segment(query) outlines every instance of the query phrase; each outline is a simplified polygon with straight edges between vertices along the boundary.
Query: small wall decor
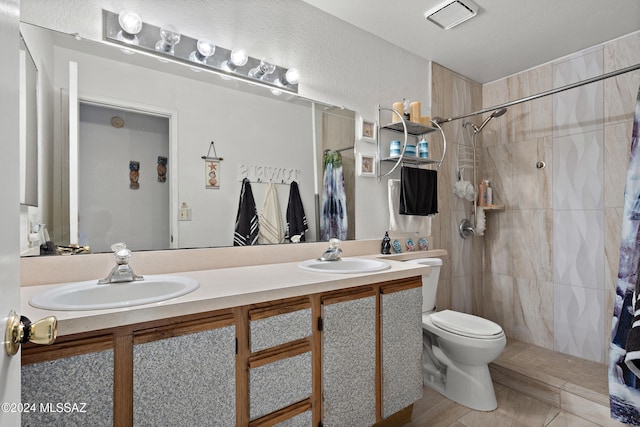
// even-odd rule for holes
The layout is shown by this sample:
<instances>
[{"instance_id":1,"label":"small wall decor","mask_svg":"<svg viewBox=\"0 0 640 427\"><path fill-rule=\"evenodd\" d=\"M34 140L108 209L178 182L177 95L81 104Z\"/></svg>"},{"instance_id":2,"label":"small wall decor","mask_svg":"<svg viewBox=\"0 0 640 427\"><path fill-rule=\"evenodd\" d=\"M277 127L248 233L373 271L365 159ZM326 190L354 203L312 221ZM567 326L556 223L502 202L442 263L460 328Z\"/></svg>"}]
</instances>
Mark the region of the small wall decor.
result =
<instances>
[{"instance_id":1,"label":"small wall decor","mask_svg":"<svg viewBox=\"0 0 640 427\"><path fill-rule=\"evenodd\" d=\"M206 156L200 157L205 160L205 189L220 189L220 163L223 159L222 157L218 157L215 149L215 145L214 141L211 141L208 152ZM212 150L213 150L214 156L210 156Z\"/></svg>"},{"instance_id":2,"label":"small wall decor","mask_svg":"<svg viewBox=\"0 0 640 427\"><path fill-rule=\"evenodd\" d=\"M133 189L139 189L139 176L140 162L136 161L130 161L129 164L129 170L130 188Z\"/></svg>"},{"instance_id":3,"label":"small wall decor","mask_svg":"<svg viewBox=\"0 0 640 427\"><path fill-rule=\"evenodd\" d=\"M359 153L358 156L357 168L357 172L358 176L363 176L376 177L376 156L372 155Z\"/></svg>"},{"instance_id":4,"label":"small wall decor","mask_svg":"<svg viewBox=\"0 0 640 427\"><path fill-rule=\"evenodd\" d=\"M205 185L207 189L220 189L219 171L219 167L220 163L219 160L210 160L206 159L205 162Z\"/></svg>"},{"instance_id":5,"label":"small wall decor","mask_svg":"<svg viewBox=\"0 0 640 427\"><path fill-rule=\"evenodd\" d=\"M368 142L376 142L376 122L364 120L363 116L358 116L358 139Z\"/></svg>"},{"instance_id":6,"label":"small wall decor","mask_svg":"<svg viewBox=\"0 0 640 427\"><path fill-rule=\"evenodd\" d=\"M263 165L242 164L239 165L238 172L238 181L241 181L246 178L253 182L271 182L277 184L291 184L291 182L300 180L301 171L299 169L283 167L278 167Z\"/></svg>"},{"instance_id":7,"label":"small wall decor","mask_svg":"<svg viewBox=\"0 0 640 427\"><path fill-rule=\"evenodd\" d=\"M168 159L167 158L167 157L162 156L158 156L157 162L157 166L158 182L162 183L166 182L167 164Z\"/></svg>"}]
</instances>

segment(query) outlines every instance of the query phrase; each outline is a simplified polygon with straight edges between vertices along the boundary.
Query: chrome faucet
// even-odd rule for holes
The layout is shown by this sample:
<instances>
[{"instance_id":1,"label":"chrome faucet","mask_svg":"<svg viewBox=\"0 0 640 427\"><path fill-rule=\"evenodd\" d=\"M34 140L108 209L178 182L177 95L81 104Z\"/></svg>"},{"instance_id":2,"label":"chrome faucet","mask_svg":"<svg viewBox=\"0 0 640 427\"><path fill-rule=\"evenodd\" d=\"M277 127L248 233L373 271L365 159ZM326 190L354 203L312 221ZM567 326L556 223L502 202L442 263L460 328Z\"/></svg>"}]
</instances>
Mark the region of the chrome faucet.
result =
<instances>
[{"instance_id":1,"label":"chrome faucet","mask_svg":"<svg viewBox=\"0 0 640 427\"><path fill-rule=\"evenodd\" d=\"M131 250L128 249L124 243L116 243L111 246L111 248L115 255L116 265L107 277L98 281L99 285L105 284L127 282L144 280L143 276L136 275L133 271L129 264L131 257Z\"/></svg>"},{"instance_id":2,"label":"chrome faucet","mask_svg":"<svg viewBox=\"0 0 640 427\"><path fill-rule=\"evenodd\" d=\"M336 238L331 238L329 241L329 247L318 260L321 261L340 261L341 259L340 255L343 251L339 248L340 240Z\"/></svg>"}]
</instances>

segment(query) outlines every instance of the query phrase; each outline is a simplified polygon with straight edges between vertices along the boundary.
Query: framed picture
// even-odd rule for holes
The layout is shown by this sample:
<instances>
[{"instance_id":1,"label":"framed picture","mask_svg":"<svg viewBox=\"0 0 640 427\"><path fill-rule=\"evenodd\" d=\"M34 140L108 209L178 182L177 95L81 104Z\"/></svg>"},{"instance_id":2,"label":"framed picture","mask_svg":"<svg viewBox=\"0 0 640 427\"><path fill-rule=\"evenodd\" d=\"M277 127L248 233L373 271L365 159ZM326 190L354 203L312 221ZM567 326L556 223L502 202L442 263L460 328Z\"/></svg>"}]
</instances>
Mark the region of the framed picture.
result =
<instances>
[{"instance_id":1,"label":"framed picture","mask_svg":"<svg viewBox=\"0 0 640 427\"><path fill-rule=\"evenodd\" d=\"M210 158L205 158L205 189L220 189L220 170L219 168L220 164L220 160L214 160Z\"/></svg>"},{"instance_id":2,"label":"framed picture","mask_svg":"<svg viewBox=\"0 0 640 427\"><path fill-rule=\"evenodd\" d=\"M357 168L357 172L358 176L365 176L376 177L376 155L365 154L359 153L358 157Z\"/></svg>"},{"instance_id":3,"label":"framed picture","mask_svg":"<svg viewBox=\"0 0 640 427\"><path fill-rule=\"evenodd\" d=\"M375 122L364 120L363 116L359 116L358 125L358 139L369 142L376 142L376 131L377 127Z\"/></svg>"}]
</instances>

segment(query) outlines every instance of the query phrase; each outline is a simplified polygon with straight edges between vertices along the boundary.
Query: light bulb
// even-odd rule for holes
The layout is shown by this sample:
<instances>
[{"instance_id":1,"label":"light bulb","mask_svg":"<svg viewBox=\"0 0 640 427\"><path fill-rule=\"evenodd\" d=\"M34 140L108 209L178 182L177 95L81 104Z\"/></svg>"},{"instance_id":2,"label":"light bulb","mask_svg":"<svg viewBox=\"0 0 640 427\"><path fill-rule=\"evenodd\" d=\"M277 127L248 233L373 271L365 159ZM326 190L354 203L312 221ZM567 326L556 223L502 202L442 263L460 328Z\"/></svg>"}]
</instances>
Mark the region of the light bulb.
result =
<instances>
[{"instance_id":1,"label":"light bulb","mask_svg":"<svg viewBox=\"0 0 640 427\"><path fill-rule=\"evenodd\" d=\"M222 64L222 68L227 71L235 71L237 67L241 67L245 65L248 61L248 56L246 52L242 49L233 49L230 53L229 59Z\"/></svg>"},{"instance_id":2,"label":"light bulb","mask_svg":"<svg viewBox=\"0 0 640 427\"><path fill-rule=\"evenodd\" d=\"M116 37L120 41L131 44L138 44L138 39L136 35L142 30L143 23L139 15L132 11L124 10L118 16L118 21L121 28Z\"/></svg>"},{"instance_id":3,"label":"light bulb","mask_svg":"<svg viewBox=\"0 0 640 427\"><path fill-rule=\"evenodd\" d=\"M272 63L269 59L262 59L257 67L250 70L248 76L254 78L263 79L274 72L276 68L276 65Z\"/></svg>"},{"instance_id":4,"label":"light bulb","mask_svg":"<svg viewBox=\"0 0 640 427\"><path fill-rule=\"evenodd\" d=\"M229 61L234 65L238 67L244 66L248 61L248 56L246 52L244 50L240 49L233 49L230 55L230 57Z\"/></svg>"},{"instance_id":5,"label":"light bulb","mask_svg":"<svg viewBox=\"0 0 640 427\"><path fill-rule=\"evenodd\" d=\"M192 52L189 56L189 60L195 62L199 63L206 64L208 58L214 54L216 48L214 44L210 41L206 39L198 39L196 46L196 50Z\"/></svg>"},{"instance_id":6,"label":"light bulb","mask_svg":"<svg viewBox=\"0 0 640 427\"><path fill-rule=\"evenodd\" d=\"M171 25L166 25L161 28L160 33L161 39L156 44L155 49L162 52L172 55L174 54L174 46L179 43L181 36L178 30L175 26Z\"/></svg>"},{"instance_id":7,"label":"light bulb","mask_svg":"<svg viewBox=\"0 0 640 427\"><path fill-rule=\"evenodd\" d=\"M295 68L291 68L286 72L285 76L286 82L287 82L292 85L294 85L298 84L299 79L300 75L299 70Z\"/></svg>"},{"instance_id":8,"label":"light bulb","mask_svg":"<svg viewBox=\"0 0 640 427\"><path fill-rule=\"evenodd\" d=\"M282 95L283 92L277 89L271 89L271 93L275 96L279 96Z\"/></svg>"}]
</instances>

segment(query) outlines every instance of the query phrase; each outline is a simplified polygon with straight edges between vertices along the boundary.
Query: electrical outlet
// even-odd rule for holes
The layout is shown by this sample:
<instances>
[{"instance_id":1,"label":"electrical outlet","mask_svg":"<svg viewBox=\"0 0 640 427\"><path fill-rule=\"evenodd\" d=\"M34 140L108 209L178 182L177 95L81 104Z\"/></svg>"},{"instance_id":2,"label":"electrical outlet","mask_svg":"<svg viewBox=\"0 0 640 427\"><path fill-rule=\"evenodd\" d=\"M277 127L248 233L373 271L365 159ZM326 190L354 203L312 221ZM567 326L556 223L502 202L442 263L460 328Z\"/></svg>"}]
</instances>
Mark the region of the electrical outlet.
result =
<instances>
[{"instance_id":1,"label":"electrical outlet","mask_svg":"<svg viewBox=\"0 0 640 427\"><path fill-rule=\"evenodd\" d=\"M191 221L192 219L192 211L184 202L179 210L179 221Z\"/></svg>"}]
</instances>

